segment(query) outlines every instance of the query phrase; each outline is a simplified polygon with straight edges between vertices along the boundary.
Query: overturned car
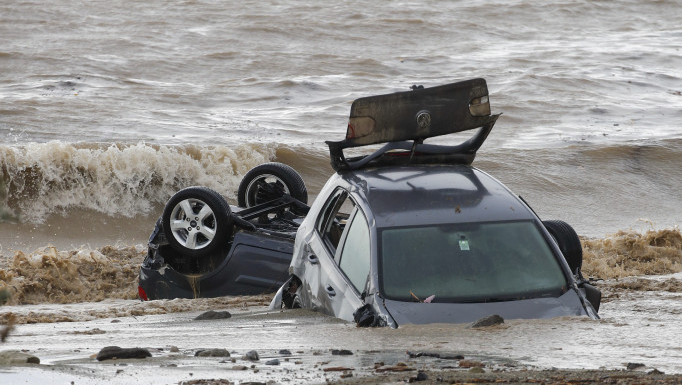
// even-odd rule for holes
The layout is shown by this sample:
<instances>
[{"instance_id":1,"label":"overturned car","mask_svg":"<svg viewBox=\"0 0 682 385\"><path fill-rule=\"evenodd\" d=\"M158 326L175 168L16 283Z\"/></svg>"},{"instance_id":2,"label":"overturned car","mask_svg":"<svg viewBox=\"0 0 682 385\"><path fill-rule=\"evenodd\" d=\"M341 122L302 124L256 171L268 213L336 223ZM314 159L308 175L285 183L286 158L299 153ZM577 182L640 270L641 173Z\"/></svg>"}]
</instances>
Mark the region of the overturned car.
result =
<instances>
[{"instance_id":1,"label":"overturned car","mask_svg":"<svg viewBox=\"0 0 682 385\"><path fill-rule=\"evenodd\" d=\"M301 176L289 166L274 162L260 165L249 171L241 181L238 192L238 206L230 206L220 194L208 188L197 186L189 187L179 191L168 201L150 237L147 255L141 266L138 290L139 297L144 300L179 298L191 298L272 293L288 278L287 270L291 260L296 231L307 211L307 190Z\"/></svg>"},{"instance_id":2,"label":"overturned car","mask_svg":"<svg viewBox=\"0 0 682 385\"><path fill-rule=\"evenodd\" d=\"M411 91L357 99L352 106L345 140L327 143L335 171L311 206L307 206L300 187L302 182L278 173L257 170L248 174L239 189L240 207L230 207L214 195L195 197L189 193L171 198L150 241L150 252L140 274L141 296L154 292L156 297L179 296L178 283L185 284L184 297L250 293L282 281L270 308L309 308L365 326L397 326L408 323L469 322L494 313L506 318L543 318L582 314L596 319L601 294L581 276L582 250L577 233L563 221L541 221L526 203L493 177L471 166L477 151L489 134L499 115L491 115L487 86L482 78L431 88L416 87ZM469 139L456 146L423 143L431 137L477 129ZM370 155L346 157L346 149L386 143ZM221 283L203 286L213 278L218 277ZM210 221L201 222L208 211Z\"/></svg>"}]
</instances>

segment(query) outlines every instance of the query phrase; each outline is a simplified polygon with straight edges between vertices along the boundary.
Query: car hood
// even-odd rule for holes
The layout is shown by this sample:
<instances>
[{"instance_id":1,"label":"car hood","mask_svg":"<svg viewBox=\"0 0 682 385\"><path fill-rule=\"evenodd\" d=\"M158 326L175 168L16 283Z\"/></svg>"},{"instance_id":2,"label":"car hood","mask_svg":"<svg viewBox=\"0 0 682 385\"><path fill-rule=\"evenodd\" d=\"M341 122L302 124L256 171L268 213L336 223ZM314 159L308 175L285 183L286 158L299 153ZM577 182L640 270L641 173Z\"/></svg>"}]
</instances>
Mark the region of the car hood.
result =
<instances>
[{"instance_id":1,"label":"car hood","mask_svg":"<svg viewBox=\"0 0 682 385\"><path fill-rule=\"evenodd\" d=\"M383 302L385 308L398 326L406 324L451 323L469 323L491 315L498 315L505 319L523 319L552 318L562 316L593 315L586 310L581 300L575 291L570 290L559 297L555 298L539 298L499 302L479 303L422 303L387 300Z\"/></svg>"}]
</instances>

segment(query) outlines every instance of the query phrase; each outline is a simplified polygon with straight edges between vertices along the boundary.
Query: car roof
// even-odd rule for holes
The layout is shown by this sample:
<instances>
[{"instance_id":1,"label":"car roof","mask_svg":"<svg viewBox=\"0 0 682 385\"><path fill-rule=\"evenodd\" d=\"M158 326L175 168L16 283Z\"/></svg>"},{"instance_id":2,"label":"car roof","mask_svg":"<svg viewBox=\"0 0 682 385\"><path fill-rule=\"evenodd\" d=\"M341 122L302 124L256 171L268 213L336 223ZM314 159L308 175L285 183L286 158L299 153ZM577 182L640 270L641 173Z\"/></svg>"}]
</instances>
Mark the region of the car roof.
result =
<instances>
[{"instance_id":1,"label":"car roof","mask_svg":"<svg viewBox=\"0 0 682 385\"><path fill-rule=\"evenodd\" d=\"M486 173L467 165L419 165L413 166L378 167L339 173L339 177L347 182L351 187L351 192L361 203L369 207L370 211L367 215L374 219L376 228L403 226L415 226L432 224L484 222L497 221L526 220L536 218L526 205L501 183Z\"/></svg>"}]
</instances>

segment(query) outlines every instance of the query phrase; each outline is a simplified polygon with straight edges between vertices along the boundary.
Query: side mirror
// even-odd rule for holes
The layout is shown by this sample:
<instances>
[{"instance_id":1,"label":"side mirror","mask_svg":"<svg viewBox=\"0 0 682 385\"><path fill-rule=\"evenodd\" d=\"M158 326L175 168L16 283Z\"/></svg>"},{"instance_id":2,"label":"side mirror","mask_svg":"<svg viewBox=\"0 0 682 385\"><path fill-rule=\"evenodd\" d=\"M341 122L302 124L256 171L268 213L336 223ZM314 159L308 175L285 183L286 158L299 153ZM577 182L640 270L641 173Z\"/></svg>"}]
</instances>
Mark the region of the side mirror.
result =
<instances>
[{"instance_id":1,"label":"side mirror","mask_svg":"<svg viewBox=\"0 0 682 385\"><path fill-rule=\"evenodd\" d=\"M587 300L588 300L596 312L598 313L602 296L601 291L594 286L586 282L583 282L578 285L583 291Z\"/></svg>"}]
</instances>

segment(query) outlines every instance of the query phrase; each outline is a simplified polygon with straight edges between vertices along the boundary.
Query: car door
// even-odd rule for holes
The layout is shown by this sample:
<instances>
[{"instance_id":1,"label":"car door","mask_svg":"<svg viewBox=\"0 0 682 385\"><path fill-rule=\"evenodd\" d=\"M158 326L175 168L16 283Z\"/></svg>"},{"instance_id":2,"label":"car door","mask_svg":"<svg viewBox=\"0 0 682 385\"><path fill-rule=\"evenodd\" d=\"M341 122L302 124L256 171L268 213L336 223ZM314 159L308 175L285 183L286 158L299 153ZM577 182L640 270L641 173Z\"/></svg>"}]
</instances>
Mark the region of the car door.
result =
<instances>
[{"instance_id":1,"label":"car door","mask_svg":"<svg viewBox=\"0 0 682 385\"><path fill-rule=\"evenodd\" d=\"M333 303L335 316L353 322L353 313L365 303L361 298L367 284L370 267L370 240L369 229L365 215L357 205L350 217L335 256L337 267L333 275L329 277L330 283L334 290L338 287L337 298Z\"/></svg>"},{"instance_id":2,"label":"car door","mask_svg":"<svg viewBox=\"0 0 682 385\"><path fill-rule=\"evenodd\" d=\"M358 290L352 282L357 282L363 279L357 277L362 274L362 270L354 269L349 265L353 260L355 256L350 256L355 247L366 248L366 259L367 271L364 279L365 283L369 269L369 236L367 224L364 216L345 190L340 187L329 199L316 224L316 233L309 244L311 254L308 258L311 264L307 270L304 278L311 291L310 301L314 308L328 314L347 320L353 320L353 311L362 305L359 293L363 290ZM343 260L345 268L354 276L353 281L349 280L338 264ZM361 243L357 244L358 238Z\"/></svg>"}]
</instances>

